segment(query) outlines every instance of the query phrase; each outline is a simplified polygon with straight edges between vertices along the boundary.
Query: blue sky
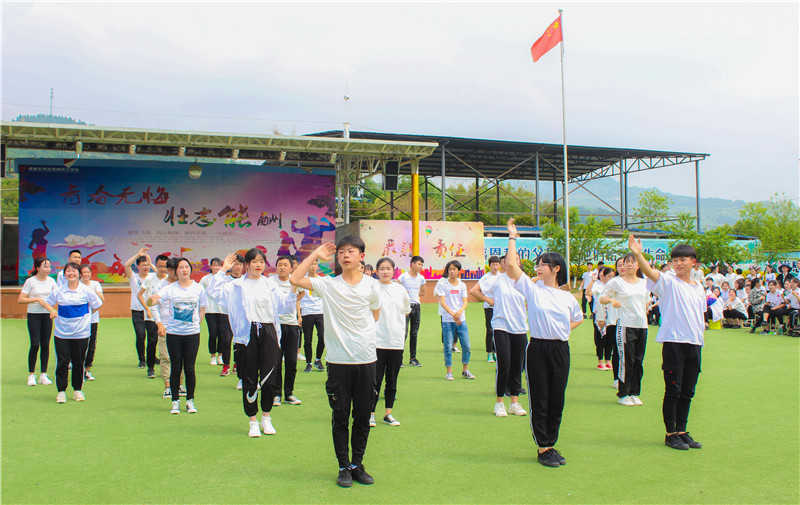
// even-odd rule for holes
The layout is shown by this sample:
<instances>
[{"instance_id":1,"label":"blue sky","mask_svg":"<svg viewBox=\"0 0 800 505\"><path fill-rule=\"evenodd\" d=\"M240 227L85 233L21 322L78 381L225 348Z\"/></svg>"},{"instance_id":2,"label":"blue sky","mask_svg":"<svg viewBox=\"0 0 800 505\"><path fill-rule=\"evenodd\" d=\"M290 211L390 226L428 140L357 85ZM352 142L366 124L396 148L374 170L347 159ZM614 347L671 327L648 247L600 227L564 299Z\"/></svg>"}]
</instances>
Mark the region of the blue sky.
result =
<instances>
[{"instance_id":1,"label":"blue sky","mask_svg":"<svg viewBox=\"0 0 800 505\"><path fill-rule=\"evenodd\" d=\"M340 128L345 118L344 90L349 94L347 116L354 130L441 135L561 143L561 86L558 48L533 64L528 48L564 8L567 142L571 144L657 149L708 153L712 156L701 164L701 195L759 201L781 191L797 201L800 196L798 163L800 64L797 3L262 3L138 3L2 2L2 120L48 111L50 87L55 87L55 114L75 117L96 125L234 132L301 134ZM693 166L629 177L629 183L687 195L694 195Z\"/></svg>"}]
</instances>

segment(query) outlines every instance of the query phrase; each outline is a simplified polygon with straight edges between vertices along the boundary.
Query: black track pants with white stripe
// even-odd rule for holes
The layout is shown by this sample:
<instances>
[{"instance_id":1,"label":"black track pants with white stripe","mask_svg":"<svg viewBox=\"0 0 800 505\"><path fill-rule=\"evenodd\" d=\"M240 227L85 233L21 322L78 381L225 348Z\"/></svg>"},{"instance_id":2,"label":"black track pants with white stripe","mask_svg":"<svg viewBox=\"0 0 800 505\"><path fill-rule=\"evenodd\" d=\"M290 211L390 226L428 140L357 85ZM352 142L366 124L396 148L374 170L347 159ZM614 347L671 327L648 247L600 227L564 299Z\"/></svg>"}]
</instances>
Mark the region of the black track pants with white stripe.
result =
<instances>
[{"instance_id":1,"label":"black track pants with white stripe","mask_svg":"<svg viewBox=\"0 0 800 505\"><path fill-rule=\"evenodd\" d=\"M278 364L280 357L280 349L274 324L270 323L255 323L251 324L250 340L247 346L241 346L237 366L241 374L244 412L249 417L257 416L258 410L258 387L260 383L261 401L261 411L268 414L272 408L273 398L277 390Z\"/></svg>"},{"instance_id":2,"label":"black track pants with white stripe","mask_svg":"<svg viewBox=\"0 0 800 505\"><path fill-rule=\"evenodd\" d=\"M564 404L570 364L570 354L568 342L559 340L550 340L531 338L528 344L526 354L526 373L528 384L528 392L531 428L535 442L540 447L552 447L557 442Z\"/></svg>"}]
</instances>

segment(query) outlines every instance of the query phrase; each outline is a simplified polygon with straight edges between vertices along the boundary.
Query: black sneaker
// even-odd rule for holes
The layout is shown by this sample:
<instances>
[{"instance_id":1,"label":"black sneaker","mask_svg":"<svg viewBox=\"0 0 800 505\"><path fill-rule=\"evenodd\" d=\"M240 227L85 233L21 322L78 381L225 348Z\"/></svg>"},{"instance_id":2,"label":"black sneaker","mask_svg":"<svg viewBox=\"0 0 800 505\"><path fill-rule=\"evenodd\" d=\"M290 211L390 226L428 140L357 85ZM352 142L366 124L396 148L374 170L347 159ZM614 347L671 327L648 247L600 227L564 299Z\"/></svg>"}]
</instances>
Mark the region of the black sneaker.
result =
<instances>
[{"instance_id":1,"label":"black sneaker","mask_svg":"<svg viewBox=\"0 0 800 505\"><path fill-rule=\"evenodd\" d=\"M141 369L146 368L146 362L144 360L140 360L138 365L139 366L137 367Z\"/></svg>"},{"instance_id":2,"label":"black sneaker","mask_svg":"<svg viewBox=\"0 0 800 505\"><path fill-rule=\"evenodd\" d=\"M751 335L753 332L754 334L756 329L755 327L751 327L750 331Z\"/></svg>"},{"instance_id":3,"label":"black sneaker","mask_svg":"<svg viewBox=\"0 0 800 505\"><path fill-rule=\"evenodd\" d=\"M149 368L147 371L147 378L150 379L155 379L156 375L155 376L154 368Z\"/></svg>"},{"instance_id":4,"label":"black sneaker","mask_svg":"<svg viewBox=\"0 0 800 505\"><path fill-rule=\"evenodd\" d=\"M317 359L314 363L314 368L319 371L325 371L325 367L322 365L321 360Z\"/></svg>"},{"instance_id":5,"label":"black sneaker","mask_svg":"<svg viewBox=\"0 0 800 505\"><path fill-rule=\"evenodd\" d=\"M519 395L526 395L527 393L526 389L525 388L521 388L520 391Z\"/></svg>"},{"instance_id":6,"label":"black sneaker","mask_svg":"<svg viewBox=\"0 0 800 505\"><path fill-rule=\"evenodd\" d=\"M553 448L549 450L554 453L556 458L560 465L565 465L566 463L566 459L561 455L559 451Z\"/></svg>"},{"instance_id":7,"label":"black sneaker","mask_svg":"<svg viewBox=\"0 0 800 505\"><path fill-rule=\"evenodd\" d=\"M693 439L688 432L684 433L679 435L679 436L683 441L685 443L691 448L695 449L699 449L702 448L702 444L693 440Z\"/></svg>"},{"instance_id":8,"label":"black sneaker","mask_svg":"<svg viewBox=\"0 0 800 505\"><path fill-rule=\"evenodd\" d=\"M666 435L665 440L665 445L674 449L683 450L689 450L689 445L677 434L675 433L671 435Z\"/></svg>"},{"instance_id":9,"label":"black sneaker","mask_svg":"<svg viewBox=\"0 0 800 505\"><path fill-rule=\"evenodd\" d=\"M306 368L305 366L304 372L307 373L311 372L313 368L311 364L309 363L307 363Z\"/></svg>"},{"instance_id":10,"label":"black sneaker","mask_svg":"<svg viewBox=\"0 0 800 505\"><path fill-rule=\"evenodd\" d=\"M158 358L155 359L155 364L158 365L160 365L160 359Z\"/></svg>"},{"instance_id":11,"label":"black sneaker","mask_svg":"<svg viewBox=\"0 0 800 505\"><path fill-rule=\"evenodd\" d=\"M544 452L538 454L538 462L545 466L552 467L556 468L560 466L560 463L552 449L549 449Z\"/></svg>"},{"instance_id":12,"label":"black sneaker","mask_svg":"<svg viewBox=\"0 0 800 505\"><path fill-rule=\"evenodd\" d=\"M337 484L341 487L351 487L353 482L352 479L351 470L346 468L339 470L339 472L337 480Z\"/></svg>"},{"instance_id":13,"label":"black sneaker","mask_svg":"<svg viewBox=\"0 0 800 505\"><path fill-rule=\"evenodd\" d=\"M422 365L416 358L412 358L409 362L409 365L412 366L418 367L422 367Z\"/></svg>"},{"instance_id":14,"label":"black sneaker","mask_svg":"<svg viewBox=\"0 0 800 505\"><path fill-rule=\"evenodd\" d=\"M362 465L358 465L357 467L351 470L352 479L353 479L360 483L365 485L369 485L374 483L374 478L368 474Z\"/></svg>"}]
</instances>

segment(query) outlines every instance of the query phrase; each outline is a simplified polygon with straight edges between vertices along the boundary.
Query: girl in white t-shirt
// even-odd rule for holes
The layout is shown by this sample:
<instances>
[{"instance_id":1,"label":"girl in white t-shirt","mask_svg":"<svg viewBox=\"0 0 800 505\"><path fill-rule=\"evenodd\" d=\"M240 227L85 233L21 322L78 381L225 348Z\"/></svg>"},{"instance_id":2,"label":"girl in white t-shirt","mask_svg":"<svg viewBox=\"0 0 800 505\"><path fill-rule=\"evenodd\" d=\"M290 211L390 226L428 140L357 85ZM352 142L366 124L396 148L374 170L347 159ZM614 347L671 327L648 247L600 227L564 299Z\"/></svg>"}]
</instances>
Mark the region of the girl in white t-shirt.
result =
<instances>
[{"instance_id":1,"label":"girl in white t-shirt","mask_svg":"<svg viewBox=\"0 0 800 505\"><path fill-rule=\"evenodd\" d=\"M18 299L18 303L28 304L27 311L27 324L30 341L30 347L28 357L29 376L27 386L35 386L37 382L35 374L37 355L40 355L40 367L41 373L37 383L44 385L49 385L53 382L48 378L47 373L49 358L49 347L51 339L53 325L48 308L43 302L56 288L56 283L49 275L51 271L51 263L46 257L40 256L34 260L33 276L26 279Z\"/></svg>"},{"instance_id":2,"label":"girl in white t-shirt","mask_svg":"<svg viewBox=\"0 0 800 505\"><path fill-rule=\"evenodd\" d=\"M608 281L600 298L600 303L610 303L617 310L619 321L617 325L615 338L619 361L617 372L618 378L618 404L626 406L642 405L640 398L644 359L647 337L647 314L646 309L649 298L649 292L639 270L635 256L629 253L622 257L623 271L620 276Z\"/></svg>"},{"instance_id":3,"label":"girl in white t-shirt","mask_svg":"<svg viewBox=\"0 0 800 505\"><path fill-rule=\"evenodd\" d=\"M384 391L385 411L383 422L391 426L397 426L401 424L391 415L397 391L397 378L403 362L403 352L405 340L405 317L411 312L410 298L405 288L401 285L392 281L395 269L395 264L391 259L383 257L376 264L376 270L379 277L380 313L376 326L376 393L370 417L370 427L376 426L375 412L380 394L381 385L385 374L386 380L386 386Z\"/></svg>"},{"instance_id":4,"label":"girl in white t-shirt","mask_svg":"<svg viewBox=\"0 0 800 505\"><path fill-rule=\"evenodd\" d=\"M223 354L225 336L223 333L223 316L221 307L212 300L208 300L209 304L204 315L208 330L208 348L210 356L210 364L214 366L218 365L225 366ZM207 290L212 278L221 268L222 262L221 258L211 258L210 263L211 273L204 276L199 283L203 288Z\"/></svg>"},{"instance_id":5,"label":"girl in white t-shirt","mask_svg":"<svg viewBox=\"0 0 800 505\"><path fill-rule=\"evenodd\" d=\"M536 265L537 278L529 279L518 265L515 240L518 234L514 222L511 218L507 224L509 243L507 258L508 277L515 282L514 287L527 299L528 319L531 338L526 349L526 373L528 385L531 426L535 442L538 447L538 461L544 466L557 467L566 464L566 460L554 446L558 439L565 399L565 392L569 375L570 361L569 339L571 331L583 322L584 315L576 299L571 293L560 288L567 284L567 269L565 260L558 253L546 252L537 258Z\"/></svg>"},{"instance_id":6,"label":"girl in white t-shirt","mask_svg":"<svg viewBox=\"0 0 800 505\"><path fill-rule=\"evenodd\" d=\"M186 409L188 413L197 413L194 403L196 381L195 366L200 337L200 323L207 305L206 290L191 278L192 266L186 258L179 258L176 267L178 281L162 288L158 293L151 296L147 303L156 302L168 308L170 317L164 324L166 328L166 342L171 361L170 384L179 384L182 371L185 376L186 398ZM173 387L171 414L180 414L180 390Z\"/></svg>"},{"instance_id":7,"label":"girl in white t-shirt","mask_svg":"<svg viewBox=\"0 0 800 505\"><path fill-rule=\"evenodd\" d=\"M87 381L94 381L95 379L91 373L96 347L97 335L99 323L99 314L98 310L93 310L91 315L90 338L84 362L84 379ZM99 298L104 302L103 290L99 282L91 279L92 273L91 266L87 264L80 265L81 282L97 293Z\"/></svg>"},{"instance_id":8,"label":"girl in white t-shirt","mask_svg":"<svg viewBox=\"0 0 800 505\"><path fill-rule=\"evenodd\" d=\"M470 343L465 314L468 296L466 286L460 279L461 263L455 259L446 264L443 273L434 290L434 295L438 297L439 303L439 314L441 318L446 375L445 380L453 381L452 368L452 356L454 339L458 338L461 342L462 348L462 376L466 379L472 379L476 377L467 369L470 358Z\"/></svg>"}]
</instances>

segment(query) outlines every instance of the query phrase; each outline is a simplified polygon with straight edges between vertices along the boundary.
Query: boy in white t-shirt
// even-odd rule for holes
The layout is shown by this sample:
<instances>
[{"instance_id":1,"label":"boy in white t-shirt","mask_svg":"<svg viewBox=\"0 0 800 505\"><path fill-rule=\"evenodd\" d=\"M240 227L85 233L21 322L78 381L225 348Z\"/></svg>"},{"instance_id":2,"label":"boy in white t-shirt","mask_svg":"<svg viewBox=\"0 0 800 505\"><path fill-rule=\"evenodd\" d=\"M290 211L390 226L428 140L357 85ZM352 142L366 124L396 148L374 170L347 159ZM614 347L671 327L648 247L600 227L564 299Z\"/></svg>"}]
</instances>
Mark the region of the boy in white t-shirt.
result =
<instances>
[{"instance_id":1,"label":"boy in white t-shirt","mask_svg":"<svg viewBox=\"0 0 800 505\"><path fill-rule=\"evenodd\" d=\"M587 290L589 287L592 280L598 278L595 274L594 266L592 262L587 262L586 269L581 278L581 286L582 290L581 297L581 307L584 314L584 318L586 318L586 312L587 304L590 300L591 296L591 292L589 290L587 296ZM591 311L591 304L590 306L590 313Z\"/></svg>"},{"instance_id":2,"label":"boy in white t-shirt","mask_svg":"<svg viewBox=\"0 0 800 505\"><path fill-rule=\"evenodd\" d=\"M291 284L307 290L313 290L323 301L328 378L326 388L332 412L332 432L335 452L339 465L338 486L351 487L353 479L363 484L371 484L375 481L366 471L362 463L370 430L369 419L375 397L376 365L376 323L380 315L380 296L377 282L359 271L365 255L365 242L357 236L347 235L338 240L337 244L327 243L319 247L306 257L290 276ZM330 262L334 252L343 274L335 277L305 277L313 261ZM352 408L352 439L350 438L349 419ZM352 459L350 455L350 444L352 444Z\"/></svg>"},{"instance_id":3,"label":"boy in white t-shirt","mask_svg":"<svg viewBox=\"0 0 800 505\"><path fill-rule=\"evenodd\" d=\"M496 354L494 345L492 321L493 317L494 300L483 293L483 288L496 281L500 274L501 260L499 256L491 256L488 260L490 271L484 274L479 281L473 287L469 293L483 302L483 307L485 319L485 326L486 332L485 343L487 355L487 362L492 363L496 362Z\"/></svg>"},{"instance_id":4,"label":"boy in white t-shirt","mask_svg":"<svg viewBox=\"0 0 800 505\"><path fill-rule=\"evenodd\" d=\"M424 259L420 256L413 256L410 261L410 266L409 271L400 275L397 280L407 291L411 302L411 311L406 318L406 333L409 340L409 350L410 354L409 365L420 367L423 365L417 359L417 350L418 332L420 324L421 315L420 296L425 296L426 288L426 278L421 274L424 264Z\"/></svg>"},{"instance_id":5,"label":"boy in white t-shirt","mask_svg":"<svg viewBox=\"0 0 800 505\"><path fill-rule=\"evenodd\" d=\"M125 273L129 281L131 292L130 310L136 339L135 344L139 361L138 368L148 368L148 377L154 378L155 355L158 341L156 324L153 320L151 308L141 304L138 298L138 294L147 278L155 276L155 273L151 273L151 269L156 270L148 254L149 247L142 247L130 258L124 263ZM138 272L134 272L132 267L135 261Z\"/></svg>"},{"instance_id":6,"label":"boy in white t-shirt","mask_svg":"<svg viewBox=\"0 0 800 505\"><path fill-rule=\"evenodd\" d=\"M648 278L647 289L659 297L662 319L656 341L663 344L662 353L665 390L662 412L666 430L665 445L675 449L701 448L702 444L694 440L687 431L688 415L701 367L701 352L703 344L704 320L703 316L706 309L706 299L704 287L691 278L691 270L698 260L696 250L688 244L678 244L671 251L674 272L659 272L652 268L642 253L642 244L630 234L628 242L631 251L635 256L642 273Z\"/></svg>"},{"instance_id":7,"label":"boy in white t-shirt","mask_svg":"<svg viewBox=\"0 0 800 505\"><path fill-rule=\"evenodd\" d=\"M452 372L452 347L456 338L460 340L462 347L462 376L466 379L472 380L476 378L468 368L471 353L471 349L465 313L468 302L468 293L465 284L460 280L461 263L456 260L452 260L446 264L441 277L434 288L434 295L439 299L439 314L441 318L444 353L444 359L446 370L445 380L450 381L454 380Z\"/></svg>"}]
</instances>

